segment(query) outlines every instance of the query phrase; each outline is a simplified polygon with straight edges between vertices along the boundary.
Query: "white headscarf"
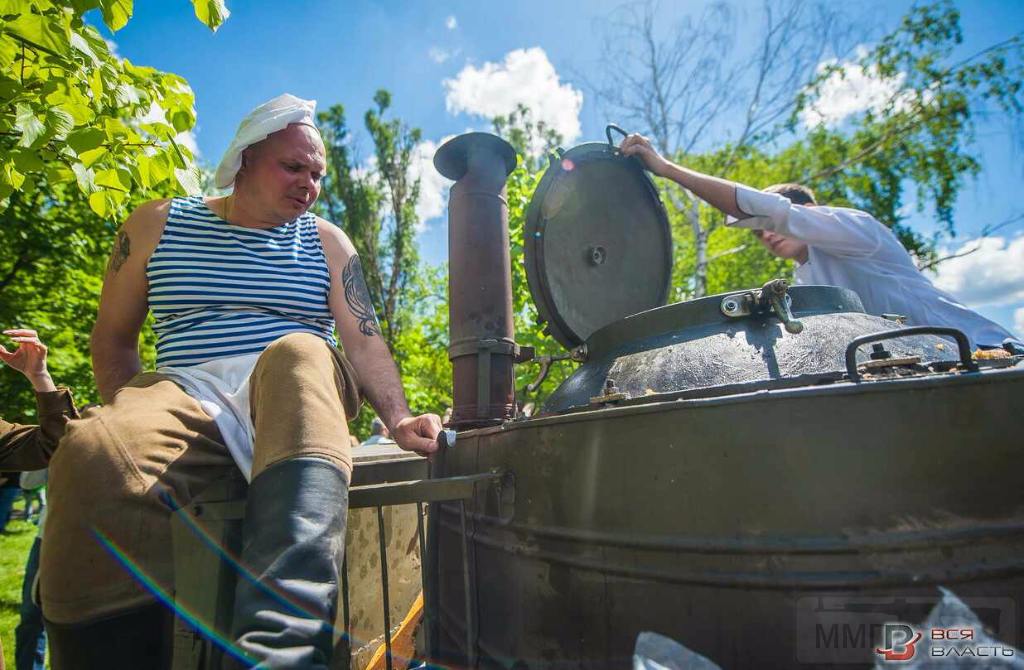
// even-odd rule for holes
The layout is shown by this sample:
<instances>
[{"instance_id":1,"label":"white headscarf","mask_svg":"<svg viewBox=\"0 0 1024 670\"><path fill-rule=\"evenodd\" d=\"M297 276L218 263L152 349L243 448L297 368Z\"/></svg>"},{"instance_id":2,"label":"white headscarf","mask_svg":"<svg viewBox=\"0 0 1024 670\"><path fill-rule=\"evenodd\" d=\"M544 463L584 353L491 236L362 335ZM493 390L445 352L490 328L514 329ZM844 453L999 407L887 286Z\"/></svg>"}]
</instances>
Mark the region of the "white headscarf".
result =
<instances>
[{"instance_id":1,"label":"white headscarf","mask_svg":"<svg viewBox=\"0 0 1024 670\"><path fill-rule=\"evenodd\" d=\"M215 172L215 184L217 188L226 188L232 185L240 168L244 149L266 138L272 133L285 129L289 124L302 123L315 127L314 116L316 101L301 99L286 93L272 99L258 106L242 120L230 145Z\"/></svg>"}]
</instances>

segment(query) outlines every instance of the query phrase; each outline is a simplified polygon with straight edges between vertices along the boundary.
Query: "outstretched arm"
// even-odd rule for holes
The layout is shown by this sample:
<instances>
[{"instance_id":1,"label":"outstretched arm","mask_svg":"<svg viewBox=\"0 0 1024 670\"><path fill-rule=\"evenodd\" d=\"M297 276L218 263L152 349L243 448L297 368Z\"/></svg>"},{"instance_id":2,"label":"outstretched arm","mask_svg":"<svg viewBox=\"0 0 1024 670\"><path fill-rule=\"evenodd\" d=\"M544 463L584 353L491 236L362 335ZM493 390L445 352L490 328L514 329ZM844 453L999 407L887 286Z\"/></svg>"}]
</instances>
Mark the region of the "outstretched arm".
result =
<instances>
[{"instance_id":1,"label":"outstretched arm","mask_svg":"<svg viewBox=\"0 0 1024 670\"><path fill-rule=\"evenodd\" d=\"M638 134L631 134L624 139L619 148L623 155L637 157L652 173L676 182L712 206L730 216L741 218L749 215L741 211L737 203L737 183L704 174L678 165L661 156L653 146L648 138Z\"/></svg>"},{"instance_id":2,"label":"outstretched arm","mask_svg":"<svg viewBox=\"0 0 1024 670\"><path fill-rule=\"evenodd\" d=\"M53 382L46 365L47 349L33 329L12 329L3 331L18 345L11 351L0 344L0 360L26 376L36 391L37 413L40 422L39 426L11 424L0 420L0 469L23 471L44 468L52 455L68 421L78 416L68 389L58 389Z\"/></svg>"},{"instance_id":3,"label":"outstretched arm","mask_svg":"<svg viewBox=\"0 0 1024 670\"><path fill-rule=\"evenodd\" d=\"M401 448L427 455L437 450L436 436L442 428L440 417L434 414L412 415L393 359L383 336L372 305L359 257L349 239L339 228L321 219L318 225L331 276L329 303L344 350L363 383L362 390Z\"/></svg>"},{"instance_id":4,"label":"outstretched arm","mask_svg":"<svg viewBox=\"0 0 1024 670\"><path fill-rule=\"evenodd\" d=\"M734 219L729 225L745 228L770 230L835 254L865 256L874 253L882 244L883 227L868 214L856 210L826 207L794 205L782 195L762 192L742 184L704 174L678 165L661 156L647 138L633 133L623 140L619 148L625 156L637 156L653 174L672 180L690 191L696 196Z\"/></svg>"}]
</instances>

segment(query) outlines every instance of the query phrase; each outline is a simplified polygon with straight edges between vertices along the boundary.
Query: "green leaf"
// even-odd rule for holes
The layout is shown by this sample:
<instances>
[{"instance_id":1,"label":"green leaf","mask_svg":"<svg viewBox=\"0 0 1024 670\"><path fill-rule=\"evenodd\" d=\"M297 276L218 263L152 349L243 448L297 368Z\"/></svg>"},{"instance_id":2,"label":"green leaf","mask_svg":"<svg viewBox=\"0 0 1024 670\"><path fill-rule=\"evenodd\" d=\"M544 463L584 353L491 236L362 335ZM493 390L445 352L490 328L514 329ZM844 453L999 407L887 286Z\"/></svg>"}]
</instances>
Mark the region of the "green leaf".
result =
<instances>
[{"instance_id":1,"label":"green leaf","mask_svg":"<svg viewBox=\"0 0 1024 670\"><path fill-rule=\"evenodd\" d=\"M192 0L196 17L215 32L219 27L230 15L225 3L223 0Z\"/></svg>"},{"instance_id":2,"label":"green leaf","mask_svg":"<svg viewBox=\"0 0 1024 670\"><path fill-rule=\"evenodd\" d=\"M45 164L36 151L29 149L21 149L10 152L17 169L23 173L32 172L39 172L45 170Z\"/></svg>"},{"instance_id":3,"label":"green leaf","mask_svg":"<svg viewBox=\"0 0 1024 670\"><path fill-rule=\"evenodd\" d=\"M4 26L4 31L18 38L31 48L60 57L66 57L71 56L70 31L57 20L52 17L33 14L26 11Z\"/></svg>"},{"instance_id":4,"label":"green leaf","mask_svg":"<svg viewBox=\"0 0 1024 670\"><path fill-rule=\"evenodd\" d=\"M70 43L73 48L80 52L88 58L95 67L100 65L100 59L90 46L88 41L81 33L72 31L70 38Z\"/></svg>"},{"instance_id":5,"label":"green leaf","mask_svg":"<svg viewBox=\"0 0 1024 670\"><path fill-rule=\"evenodd\" d=\"M60 107L52 107L46 111L46 125L52 137L58 140L64 140L67 136L74 126L74 118L66 111Z\"/></svg>"},{"instance_id":6,"label":"green leaf","mask_svg":"<svg viewBox=\"0 0 1024 670\"><path fill-rule=\"evenodd\" d=\"M80 15L91 9L97 8L99 5L99 0L70 0L70 5L74 8L76 13Z\"/></svg>"},{"instance_id":7,"label":"green leaf","mask_svg":"<svg viewBox=\"0 0 1024 670\"><path fill-rule=\"evenodd\" d=\"M194 195L201 194L201 175L199 170L195 165L186 169L176 168L174 170L175 177L183 192L188 195Z\"/></svg>"},{"instance_id":8,"label":"green leaf","mask_svg":"<svg viewBox=\"0 0 1024 670\"><path fill-rule=\"evenodd\" d=\"M150 167L152 161L149 156L140 153L136 160L135 164L132 168L135 178L143 189L149 189L152 185Z\"/></svg>"},{"instance_id":9,"label":"green leaf","mask_svg":"<svg viewBox=\"0 0 1024 670\"><path fill-rule=\"evenodd\" d=\"M0 184L10 187L12 191L20 189L25 180L25 176L16 169L15 162L9 159L4 162L0 168Z\"/></svg>"},{"instance_id":10,"label":"green leaf","mask_svg":"<svg viewBox=\"0 0 1024 670\"><path fill-rule=\"evenodd\" d=\"M33 145L39 137L43 135L46 129L44 124L35 116L31 107L24 103L17 103L16 110L15 127L23 133L17 145L25 148Z\"/></svg>"},{"instance_id":11,"label":"green leaf","mask_svg":"<svg viewBox=\"0 0 1024 670\"><path fill-rule=\"evenodd\" d=\"M96 172L95 182L97 186L101 186L123 192L128 192L131 186L131 180L130 175L126 170L111 169L107 169Z\"/></svg>"},{"instance_id":12,"label":"green leaf","mask_svg":"<svg viewBox=\"0 0 1024 670\"><path fill-rule=\"evenodd\" d=\"M124 27L132 15L133 11L133 0L100 0L100 7L106 24L110 30L115 32Z\"/></svg>"},{"instance_id":13,"label":"green leaf","mask_svg":"<svg viewBox=\"0 0 1024 670\"><path fill-rule=\"evenodd\" d=\"M108 200L105 191L96 191L89 196L88 200L90 209L101 218L106 218L109 211Z\"/></svg>"},{"instance_id":14,"label":"green leaf","mask_svg":"<svg viewBox=\"0 0 1024 670\"><path fill-rule=\"evenodd\" d=\"M82 128L72 131L68 136L66 142L79 154L100 147L106 139L105 133L98 128Z\"/></svg>"},{"instance_id":15,"label":"green leaf","mask_svg":"<svg viewBox=\"0 0 1024 670\"><path fill-rule=\"evenodd\" d=\"M20 55L20 47L15 40L9 40L5 39L0 41L0 70L5 72L9 71L14 62Z\"/></svg>"},{"instance_id":16,"label":"green leaf","mask_svg":"<svg viewBox=\"0 0 1024 670\"><path fill-rule=\"evenodd\" d=\"M100 146L95 149L84 151L79 154L79 158L84 166L88 168L95 164L99 160L108 154L108 149L104 146Z\"/></svg>"},{"instance_id":17,"label":"green leaf","mask_svg":"<svg viewBox=\"0 0 1024 670\"><path fill-rule=\"evenodd\" d=\"M75 126L82 126L90 123L95 119L95 114L88 103L69 100L65 102L62 106L71 116Z\"/></svg>"},{"instance_id":18,"label":"green leaf","mask_svg":"<svg viewBox=\"0 0 1024 670\"><path fill-rule=\"evenodd\" d=\"M96 187L94 182L95 176L92 170L81 163L74 163L71 167L80 190L84 193L91 193L95 191Z\"/></svg>"}]
</instances>

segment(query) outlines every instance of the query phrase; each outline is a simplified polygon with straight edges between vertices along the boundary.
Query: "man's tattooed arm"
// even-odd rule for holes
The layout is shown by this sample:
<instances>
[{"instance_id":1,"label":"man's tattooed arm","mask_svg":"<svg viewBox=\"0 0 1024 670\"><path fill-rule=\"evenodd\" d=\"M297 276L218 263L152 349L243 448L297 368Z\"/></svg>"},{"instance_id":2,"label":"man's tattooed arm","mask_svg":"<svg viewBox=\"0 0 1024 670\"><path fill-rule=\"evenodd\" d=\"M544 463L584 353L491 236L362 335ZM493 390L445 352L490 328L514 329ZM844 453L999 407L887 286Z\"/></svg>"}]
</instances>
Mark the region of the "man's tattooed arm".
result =
<instances>
[{"instance_id":1,"label":"man's tattooed arm","mask_svg":"<svg viewBox=\"0 0 1024 670\"><path fill-rule=\"evenodd\" d=\"M359 258L357 255L353 255L343 270L342 277L345 299L351 313L356 317L360 332L365 336L372 337L380 334L380 328L378 324Z\"/></svg>"},{"instance_id":2,"label":"man's tattooed arm","mask_svg":"<svg viewBox=\"0 0 1024 670\"><path fill-rule=\"evenodd\" d=\"M119 230L115 241L114 248L108 262L107 269L107 273L117 273L127 260L130 254L130 239L125 230Z\"/></svg>"}]
</instances>

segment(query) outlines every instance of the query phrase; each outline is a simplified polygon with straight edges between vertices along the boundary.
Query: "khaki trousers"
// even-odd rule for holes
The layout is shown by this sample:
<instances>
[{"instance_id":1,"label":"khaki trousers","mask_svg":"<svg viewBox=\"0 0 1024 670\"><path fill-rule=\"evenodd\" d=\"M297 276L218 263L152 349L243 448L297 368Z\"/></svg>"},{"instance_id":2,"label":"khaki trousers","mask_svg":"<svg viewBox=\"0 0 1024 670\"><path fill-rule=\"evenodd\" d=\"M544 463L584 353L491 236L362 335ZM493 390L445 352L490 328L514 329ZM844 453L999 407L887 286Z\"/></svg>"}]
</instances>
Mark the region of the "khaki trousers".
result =
<instances>
[{"instance_id":1,"label":"khaki trousers","mask_svg":"<svg viewBox=\"0 0 1024 670\"><path fill-rule=\"evenodd\" d=\"M50 510L41 550L40 589L44 618L58 624L85 623L154 603L155 598L143 584L144 578L173 594L173 568L168 499L183 507L210 484L236 468L215 424L199 404L168 378L155 373L142 373L117 392L111 404L87 411L80 420L71 422L50 464ZM310 334L290 334L275 341L261 355L250 378L250 397L255 433L253 478L272 464L289 458L314 456L330 460L351 477L352 460L347 421L357 413L360 401L357 376L340 352L318 337ZM136 567L134 576L114 554Z\"/></svg>"}]
</instances>

